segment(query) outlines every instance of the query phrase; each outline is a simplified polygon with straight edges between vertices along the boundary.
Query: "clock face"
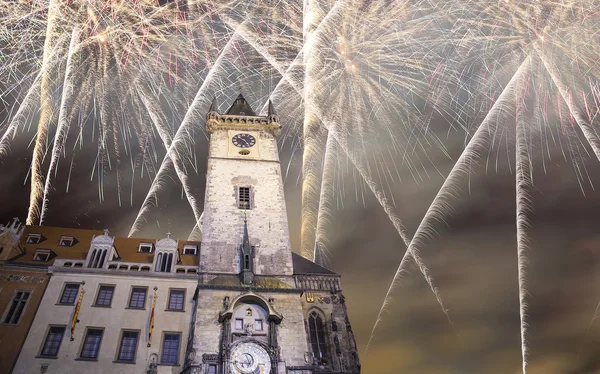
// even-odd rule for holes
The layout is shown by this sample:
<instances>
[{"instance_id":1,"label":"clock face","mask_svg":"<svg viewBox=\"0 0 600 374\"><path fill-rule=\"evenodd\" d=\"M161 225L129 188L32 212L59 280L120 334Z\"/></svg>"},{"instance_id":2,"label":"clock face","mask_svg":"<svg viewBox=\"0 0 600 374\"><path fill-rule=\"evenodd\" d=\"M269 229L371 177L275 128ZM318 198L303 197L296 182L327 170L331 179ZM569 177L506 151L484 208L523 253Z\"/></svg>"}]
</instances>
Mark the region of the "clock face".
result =
<instances>
[{"instance_id":1,"label":"clock face","mask_svg":"<svg viewBox=\"0 0 600 374\"><path fill-rule=\"evenodd\" d=\"M266 350L256 343L248 342L246 343L242 343L238 345L232 350L231 357L231 365L232 373L239 374L270 374L271 366L270 358Z\"/></svg>"},{"instance_id":2,"label":"clock face","mask_svg":"<svg viewBox=\"0 0 600 374\"><path fill-rule=\"evenodd\" d=\"M236 146L242 148L249 148L255 145L256 143L256 139L251 134L245 133L238 133L232 137L232 143Z\"/></svg>"}]
</instances>

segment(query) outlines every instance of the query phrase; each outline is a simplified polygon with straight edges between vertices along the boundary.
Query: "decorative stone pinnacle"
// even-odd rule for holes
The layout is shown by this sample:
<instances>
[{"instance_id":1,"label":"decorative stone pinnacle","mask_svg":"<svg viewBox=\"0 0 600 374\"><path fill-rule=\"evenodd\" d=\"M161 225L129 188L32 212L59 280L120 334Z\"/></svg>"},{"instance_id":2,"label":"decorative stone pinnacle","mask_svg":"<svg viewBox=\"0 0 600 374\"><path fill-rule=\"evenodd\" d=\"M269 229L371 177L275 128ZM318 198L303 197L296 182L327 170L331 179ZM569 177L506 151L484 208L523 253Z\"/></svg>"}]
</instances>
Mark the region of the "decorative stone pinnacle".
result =
<instances>
[{"instance_id":1,"label":"decorative stone pinnacle","mask_svg":"<svg viewBox=\"0 0 600 374\"><path fill-rule=\"evenodd\" d=\"M104 235L108 236L109 230L108 229L104 229L104 231L103 229Z\"/></svg>"},{"instance_id":2,"label":"decorative stone pinnacle","mask_svg":"<svg viewBox=\"0 0 600 374\"><path fill-rule=\"evenodd\" d=\"M171 232L167 232L167 238L171 238Z\"/></svg>"}]
</instances>

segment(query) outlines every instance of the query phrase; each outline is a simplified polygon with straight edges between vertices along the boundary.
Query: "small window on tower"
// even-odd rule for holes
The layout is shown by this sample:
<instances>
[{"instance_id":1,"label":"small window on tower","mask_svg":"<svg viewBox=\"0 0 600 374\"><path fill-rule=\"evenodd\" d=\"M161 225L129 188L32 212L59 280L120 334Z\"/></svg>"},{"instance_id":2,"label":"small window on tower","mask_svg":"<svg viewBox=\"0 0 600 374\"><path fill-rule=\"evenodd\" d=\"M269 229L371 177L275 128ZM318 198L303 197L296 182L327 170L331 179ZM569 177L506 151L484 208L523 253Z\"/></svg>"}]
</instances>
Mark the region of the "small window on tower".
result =
<instances>
[{"instance_id":1,"label":"small window on tower","mask_svg":"<svg viewBox=\"0 0 600 374\"><path fill-rule=\"evenodd\" d=\"M247 210L252 209L251 202L251 191L250 187L240 187L242 186L238 187L238 208L241 209Z\"/></svg>"}]
</instances>

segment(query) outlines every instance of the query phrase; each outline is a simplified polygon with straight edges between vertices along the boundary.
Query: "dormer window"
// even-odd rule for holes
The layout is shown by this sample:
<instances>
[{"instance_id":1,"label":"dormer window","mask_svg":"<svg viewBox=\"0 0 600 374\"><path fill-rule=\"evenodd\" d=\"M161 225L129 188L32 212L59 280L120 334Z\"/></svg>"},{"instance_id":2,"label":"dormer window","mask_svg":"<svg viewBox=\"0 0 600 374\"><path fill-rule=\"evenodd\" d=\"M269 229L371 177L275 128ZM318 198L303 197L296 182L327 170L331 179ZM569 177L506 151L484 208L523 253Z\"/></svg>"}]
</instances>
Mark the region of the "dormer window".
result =
<instances>
[{"instance_id":1,"label":"dormer window","mask_svg":"<svg viewBox=\"0 0 600 374\"><path fill-rule=\"evenodd\" d=\"M252 209L251 194L251 188L248 186L238 186L237 200L238 208L241 209L248 210Z\"/></svg>"},{"instance_id":2,"label":"dormer window","mask_svg":"<svg viewBox=\"0 0 600 374\"><path fill-rule=\"evenodd\" d=\"M143 253L152 253L153 249L153 244L151 243L144 243L144 242L139 244L138 252Z\"/></svg>"},{"instance_id":3,"label":"dormer window","mask_svg":"<svg viewBox=\"0 0 600 374\"><path fill-rule=\"evenodd\" d=\"M39 244L41 241L42 236L38 233L32 233L34 234L29 234L27 238L26 243L31 244Z\"/></svg>"},{"instance_id":4,"label":"dormer window","mask_svg":"<svg viewBox=\"0 0 600 374\"><path fill-rule=\"evenodd\" d=\"M48 249L37 249L34 255L33 260L33 261L37 261L44 262L48 261L52 252Z\"/></svg>"},{"instance_id":5,"label":"dormer window","mask_svg":"<svg viewBox=\"0 0 600 374\"><path fill-rule=\"evenodd\" d=\"M197 255L197 245L185 244L183 250L183 255Z\"/></svg>"},{"instance_id":6,"label":"dormer window","mask_svg":"<svg viewBox=\"0 0 600 374\"><path fill-rule=\"evenodd\" d=\"M76 239L72 236L65 236L63 235L59 241L59 246L63 246L70 247L74 245L76 241Z\"/></svg>"}]
</instances>

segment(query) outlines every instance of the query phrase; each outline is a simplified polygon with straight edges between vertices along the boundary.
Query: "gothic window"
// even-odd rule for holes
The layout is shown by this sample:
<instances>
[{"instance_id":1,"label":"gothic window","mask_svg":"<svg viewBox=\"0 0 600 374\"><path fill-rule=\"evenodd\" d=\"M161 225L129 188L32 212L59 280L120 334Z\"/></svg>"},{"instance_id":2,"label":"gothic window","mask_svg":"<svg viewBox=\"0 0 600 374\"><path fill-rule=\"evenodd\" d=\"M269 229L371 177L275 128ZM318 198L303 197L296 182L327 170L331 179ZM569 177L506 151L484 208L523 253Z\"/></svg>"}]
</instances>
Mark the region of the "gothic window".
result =
<instances>
[{"instance_id":1,"label":"gothic window","mask_svg":"<svg viewBox=\"0 0 600 374\"><path fill-rule=\"evenodd\" d=\"M251 188L248 186L238 186L237 189L237 196L238 208L241 209L248 210L252 209L251 194Z\"/></svg>"},{"instance_id":2,"label":"gothic window","mask_svg":"<svg viewBox=\"0 0 600 374\"><path fill-rule=\"evenodd\" d=\"M327 346L325 338L324 326L322 317L314 311L309 315L309 326L310 338L313 355L317 360L321 360L327 357Z\"/></svg>"}]
</instances>

